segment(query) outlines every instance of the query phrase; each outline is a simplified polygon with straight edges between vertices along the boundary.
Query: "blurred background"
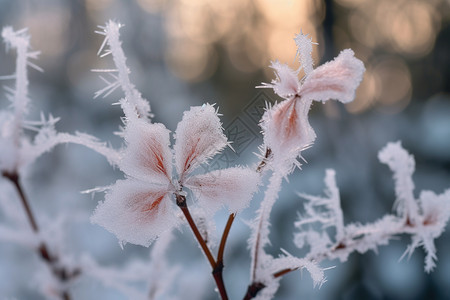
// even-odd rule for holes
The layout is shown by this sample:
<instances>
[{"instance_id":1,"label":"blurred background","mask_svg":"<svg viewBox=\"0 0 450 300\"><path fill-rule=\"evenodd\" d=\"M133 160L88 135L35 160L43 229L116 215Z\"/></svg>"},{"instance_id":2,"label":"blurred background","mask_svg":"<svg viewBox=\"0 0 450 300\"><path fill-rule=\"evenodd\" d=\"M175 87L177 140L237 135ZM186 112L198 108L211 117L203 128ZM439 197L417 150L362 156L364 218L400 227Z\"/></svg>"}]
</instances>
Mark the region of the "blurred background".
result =
<instances>
[{"instance_id":1,"label":"blurred background","mask_svg":"<svg viewBox=\"0 0 450 300\"><path fill-rule=\"evenodd\" d=\"M258 124L265 103L281 100L269 90L254 89L262 82L270 82L274 76L268 65L275 58L296 68L294 35L299 32L308 33L317 44L312 55L317 65L332 59L343 49L351 47L367 68L355 100L346 106L331 100L324 105L316 103L311 110L311 123L318 137L314 146L303 153L306 163L292 175L272 213L271 253L278 254L280 248L299 254L292 241L295 220L302 208L302 201L295 193L322 194L325 168L335 168L346 222L371 222L391 211L394 198L394 186L389 169L377 161L377 153L387 142L399 140L416 158L416 197L422 189L442 193L450 185L450 2L446 0L303 0L296 1L252 0L215 1L211 0L138 0L134 1L102 0L71 1L67 0L19 1L0 0L0 26L29 27L32 49L43 51L37 63L45 72L30 71L31 119L38 119L40 111L62 118L57 127L58 131L71 133L78 131L92 134L116 147L121 146L121 139L112 133L122 124L120 107L109 105L124 96L118 90L104 99L93 99L93 94L104 86L92 69L112 67L111 57L99 58L97 52L103 38L93 32L110 19L123 23L121 37L132 81L151 105L155 122L162 122L172 131L188 107L208 102L218 104L228 137L234 142L235 152L227 150L205 169L240 164L253 165L258 161L254 153L261 142ZM336 267L326 272L328 280L320 289L314 288L308 274L292 273L284 278L275 299L450 299L450 234L447 230L436 243L439 262L434 272L428 275L423 272L423 253L420 249L408 260L398 261L410 240L402 237L379 249L379 253L353 254L345 264L334 261L321 264ZM117 170L112 169L102 157L80 146L62 146L40 158L27 174L25 187L40 223L53 219L62 210L84 213L87 219L103 195L81 195L80 190L107 185L124 176ZM114 236L98 226L83 222L65 227L67 233L65 247L76 257L87 251L103 265L118 266L135 257L146 257L149 249L130 245L121 250ZM36 272L41 266L32 252L14 245L0 244L0 299L44 299L35 292ZM168 255L184 269L180 281L187 299L216 299L207 264L186 228L182 228ZM226 255L225 279L232 300L241 298L248 284L249 254L245 244L250 230L241 220L233 225ZM75 299L124 299L124 295L83 277L72 292ZM15 53L0 50L0 75L12 74L14 68ZM240 218L247 220L252 218L262 195L261 191ZM225 213L217 215L217 230L221 233L225 220ZM0 108L8 106L6 97L1 96Z\"/></svg>"}]
</instances>

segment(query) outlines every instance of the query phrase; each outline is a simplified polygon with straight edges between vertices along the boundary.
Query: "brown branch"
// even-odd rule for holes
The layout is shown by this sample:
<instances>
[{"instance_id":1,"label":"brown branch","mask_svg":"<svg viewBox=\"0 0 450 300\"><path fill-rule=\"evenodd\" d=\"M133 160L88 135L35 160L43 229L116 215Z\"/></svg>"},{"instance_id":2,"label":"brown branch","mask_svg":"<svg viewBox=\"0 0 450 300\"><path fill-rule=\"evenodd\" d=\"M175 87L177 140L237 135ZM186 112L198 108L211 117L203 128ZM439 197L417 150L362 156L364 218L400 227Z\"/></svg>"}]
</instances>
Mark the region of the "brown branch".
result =
<instances>
[{"instance_id":1,"label":"brown branch","mask_svg":"<svg viewBox=\"0 0 450 300\"><path fill-rule=\"evenodd\" d=\"M192 217L188 208L185 196L175 192L177 206L181 209L189 225L202 249L208 260L212 268L212 274L215 281L220 294L222 300L228 300L227 293L224 284L222 274L223 267L223 263L217 263L212 254L196 225Z\"/></svg>"},{"instance_id":2,"label":"brown branch","mask_svg":"<svg viewBox=\"0 0 450 300\"><path fill-rule=\"evenodd\" d=\"M57 266L58 259L59 260L57 256L51 255L45 242L42 240L37 250L39 255L49 266L54 276L64 283L80 275L81 271L80 269L76 269L72 271L68 271L65 267ZM15 172L12 173L5 171L1 173L3 176L12 182L15 187L25 211L28 220L31 226L33 231L36 235L39 234L39 228L28 201L23 189L20 183L19 175ZM70 300L71 298L69 293L67 290L63 290L60 295L61 299L66 300Z\"/></svg>"},{"instance_id":3,"label":"brown branch","mask_svg":"<svg viewBox=\"0 0 450 300\"><path fill-rule=\"evenodd\" d=\"M244 300L249 300L254 298L260 291L266 287L263 283L257 282L255 282L250 285L249 285L246 293L243 299Z\"/></svg>"},{"instance_id":4,"label":"brown branch","mask_svg":"<svg viewBox=\"0 0 450 300\"><path fill-rule=\"evenodd\" d=\"M223 259L224 251L227 239L236 214L235 213L231 213L233 214L230 214L222 236L218 252L217 261L218 264L221 263L223 264Z\"/></svg>"}]
</instances>

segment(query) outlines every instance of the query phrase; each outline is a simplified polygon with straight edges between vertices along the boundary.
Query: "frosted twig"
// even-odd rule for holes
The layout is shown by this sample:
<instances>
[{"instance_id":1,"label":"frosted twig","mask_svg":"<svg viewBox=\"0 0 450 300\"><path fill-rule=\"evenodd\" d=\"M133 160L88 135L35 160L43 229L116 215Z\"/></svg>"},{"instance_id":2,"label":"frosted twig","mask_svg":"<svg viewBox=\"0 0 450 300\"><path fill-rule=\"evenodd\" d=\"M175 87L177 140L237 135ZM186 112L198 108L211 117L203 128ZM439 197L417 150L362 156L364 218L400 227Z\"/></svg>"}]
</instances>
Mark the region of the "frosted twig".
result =
<instances>
[{"instance_id":1,"label":"frosted twig","mask_svg":"<svg viewBox=\"0 0 450 300\"><path fill-rule=\"evenodd\" d=\"M413 195L414 185L412 178L415 166L415 162L413 157L409 155L407 151L403 149L400 142L390 143L381 151L380 151L378 156L380 161L388 165L394 174L394 179L396 183L395 188L397 200L394 204L398 214L404 217L409 222L413 224L418 223L419 213L419 209Z\"/></svg>"},{"instance_id":2,"label":"frosted twig","mask_svg":"<svg viewBox=\"0 0 450 300\"><path fill-rule=\"evenodd\" d=\"M251 248L251 257L252 261L251 266L251 282L259 282L264 281L262 272L269 259L268 254L265 253L264 248L266 246L270 243L269 239L270 213L275 202L278 198L278 194L281 188L281 186L283 175L275 171L272 175L263 200L259 209L258 214L253 223L251 236L249 240L249 245Z\"/></svg>"},{"instance_id":3,"label":"frosted twig","mask_svg":"<svg viewBox=\"0 0 450 300\"><path fill-rule=\"evenodd\" d=\"M120 86L125 95L125 101L123 101L122 106L131 106L124 109L124 112L127 119L136 117L148 119L152 116L150 112L150 106L147 100L144 99L139 92L131 82L129 78L130 71L126 64L126 58L121 45L119 30L123 25L112 21L108 21L105 26L98 26L102 31L96 31L96 33L106 36L98 52L101 58L110 54L111 54L116 68L112 69L94 69L93 72L102 72L110 74L114 80L113 82L107 82L107 86L95 93L95 98L101 95L105 97L112 93L116 89ZM105 50L105 46L110 47ZM131 115L132 111L136 115Z\"/></svg>"}]
</instances>

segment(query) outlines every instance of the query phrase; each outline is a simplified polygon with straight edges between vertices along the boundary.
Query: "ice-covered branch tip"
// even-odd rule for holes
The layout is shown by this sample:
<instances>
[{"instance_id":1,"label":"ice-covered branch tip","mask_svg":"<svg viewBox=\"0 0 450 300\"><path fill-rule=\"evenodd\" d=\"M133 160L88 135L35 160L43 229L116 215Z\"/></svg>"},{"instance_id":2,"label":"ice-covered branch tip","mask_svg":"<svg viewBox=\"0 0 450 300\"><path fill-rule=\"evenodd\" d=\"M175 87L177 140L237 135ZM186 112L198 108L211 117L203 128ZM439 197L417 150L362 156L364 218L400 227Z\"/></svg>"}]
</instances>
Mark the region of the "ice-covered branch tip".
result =
<instances>
[{"instance_id":1,"label":"ice-covered branch tip","mask_svg":"<svg viewBox=\"0 0 450 300\"><path fill-rule=\"evenodd\" d=\"M120 24L112 21L108 21L105 26L98 26L102 30L95 32L106 37L99 49L98 54L101 58L111 54L115 65L115 69L94 69L93 72L105 73L108 77L99 76L106 84L104 88L96 92L94 98L101 96L106 97L120 87L126 96L120 103L127 119L136 117L148 120L152 116L150 112L150 105L148 101L142 97L141 93L139 92L131 82L129 78L130 71L126 64L126 57L122 48L122 44L120 40L120 36L119 29L123 26Z\"/></svg>"},{"instance_id":2,"label":"ice-covered branch tip","mask_svg":"<svg viewBox=\"0 0 450 300\"><path fill-rule=\"evenodd\" d=\"M397 199L394 205L398 214L406 219L409 223L416 224L419 220L419 209L413 194L414 184L412 180L412 176L415 168L415 162L413 156L408 153L405 149L403 149L400 142L390 143L380 151L378 157L381 162L388 165L391 170L394 174L393 176L396 183L395 186L396 197Z\"/></svg>"},{"instance_id":3,"label":"ice-covered branch tip","mask_svg":"<svg viewBox=\"0 0 450 300\"><path fill-rule=\"evenodd\" d=\"M299 231L295 236L294 240L297 247L302 248L306 245L310 246L306 259L320 262L325 259L339 259L344 262L352 252L364 253L369 250L375 250L381 245L385 245L397 235L404 234L411 235L412 242L404 253L410 255L416 247L422 246L426 252L425 265L425 271L429 272L435 267L436 251L433 241L441 235L450 217L450 189L439 195L429 191L423 191L418 201L412 198L404 197L405 193L411 192L412 181L411 176L414 169L414 159L398 142L389 144L379 152L380 160L389 164L394 173L394 178L396 182L396 205L406 207L405 202L413 202L417 209L414 222L409 219L405 219L403 210L397 210L398 215L386 215L376 222L363 225L359 224L349 224L344 227L341 207L339 203L339 192L336 186L333 171L327 171L325 182L327 188L325 197L302 195L308 201L305 205L305 214L299 217L299 221L295 224ZM336 227L335 237L323 230L329 227ZM318 230L313 224L322 225Z\"/></svg>"},{"instance_id":4,"label":"ice-covered branch tip","mask_svg":"<svg viewBox=\"0 0 450 300\"><path fill-rule=\"evenodd\" d=\"M2 79L15 79L15 87L13 88L5 87L7 98L11 101L14 108L15 122L14 126L16 138L17 140L22 127L23 117L28 113L28 105L30 100L28 96L28 84L29 84L27 71L27 67L29 66L39 71L43 70L28 60L31 59L36 59L40 55L38 51L33 52L29 51L30 45L30 37L27 33L27 28L18 31L14 31L13 28L8 26L2 29L2 37L6 45L7 51L9 48L16 49L17 53L16 60L16 69L14 75L0 77Z\"/></svg>"}]
</instances>

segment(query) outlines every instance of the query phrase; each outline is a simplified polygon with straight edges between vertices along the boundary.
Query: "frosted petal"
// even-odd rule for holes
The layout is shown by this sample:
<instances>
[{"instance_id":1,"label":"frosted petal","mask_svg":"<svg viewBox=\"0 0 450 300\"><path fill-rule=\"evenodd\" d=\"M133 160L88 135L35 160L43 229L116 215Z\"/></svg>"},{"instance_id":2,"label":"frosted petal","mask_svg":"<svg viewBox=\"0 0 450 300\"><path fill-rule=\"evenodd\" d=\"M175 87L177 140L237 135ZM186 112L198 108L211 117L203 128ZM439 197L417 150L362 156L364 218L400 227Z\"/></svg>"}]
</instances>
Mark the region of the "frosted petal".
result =
<instances>
[{"instance_id":1,"label":"frosted petal","mask_svg":"<svg viewBox=\"0 0 450 300\"><path fill-rule=\"evenodd\" d=\"M314 141L316 136L308 120L308 113L311 102L297 97L292 99L284 101L276 105L265 113L262 118L261 126L263 130L265 144L274 151L274 155L283 155L287 157L297 156L299 152L307 147Z\"/></svg>"},{"instance_id":2,"label":"frosted petal","mask_svg":"<svg viewBox=\"0 0 450 300\"><path fill-rule=\"evenodd\" d=\"M180 180L183 181L184 176L188 174L199 165L203 163L220 151L227 145L227 139L223 132L221 123L214 107L208 103L202 106L196 106L185 112L182 119L179 123L176 130L176 143L174 147L175 153L175 162L178 174L180 175Z\"/></svg>"},{"instance_id":3,"label":"frosted petal","mask_svg":"<svg viewBox=\"0 0 450 300\"><path fill-rule=\"evenodd\" d=\"M326 101L330 99L336 99L344 103L352 101L355 95L355 91L362 79L365 69L363 63L358 59L354 57L354 51L347 49L341 52L334 60L324 64L315 69L306 79L301 88L300 94L302 98L310 100L322 101Z\"/></svg>"},{"instance_id":4,"label":"frosted petal","mask_svg":"<svg viewBox=\"0 0 450 300\"><path fill-rule=\"evenodd\" d=\"M253 195L256 191L259 180L259 174L248 168L236 167L221 170L217 170L209 173L191 177L186 182L186 186L190 188L198 200L201 206L210 211L214 212L224 205L228 206L230 212L237 212L247 207Z\"/></svg>"},{"instance_id":5,"label":"frosted petal","mask_svg":"<svg viewBox=\"0 0 450 300\"><path fill-rule=\"evenodd\" d=\"M262 87L273 88L274 92L281 97L286 98L292 97L299 92L300 88L300 83L298 79L298 72L291 69L288 65L280 63L279 61L275 61L271 63L270 67L275 70L276 79L269 84L264 82Z\"/></svg>"},{"instance_id":6,"label":"frosted petal","mask_svg":"<svg viewBox=\"0 0 450 300\"><path fill-rule=\"evenodd\" d=\"M167 188L164 186L149 186L149 184L136 180L118 180L107 193L103 202L99 203L92 216L91 221L103 227L117 236L121 243L130 243L145 246L149 246L160 234L176 225L177 220L173 212Z\"/></svg>"},{"instance_id":7,"label":"frosted petal","mask_svg":"<svg viewBox=\"0 0 450 300\"><path fill-rule=\"evenodd\" d=\"M171 178L172 160L172 155L169 147L170 141L169 135L170 131L161 124L151 124L139 119L128 123L126 130L125 137L127 145L123 158L119 165L122 171L131 176L137 178L152 182L164 184L168 184Z\"/></svg>"}]
</instances>

